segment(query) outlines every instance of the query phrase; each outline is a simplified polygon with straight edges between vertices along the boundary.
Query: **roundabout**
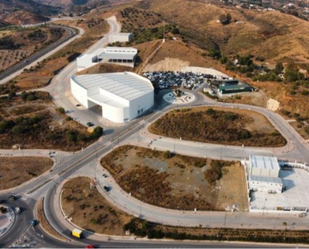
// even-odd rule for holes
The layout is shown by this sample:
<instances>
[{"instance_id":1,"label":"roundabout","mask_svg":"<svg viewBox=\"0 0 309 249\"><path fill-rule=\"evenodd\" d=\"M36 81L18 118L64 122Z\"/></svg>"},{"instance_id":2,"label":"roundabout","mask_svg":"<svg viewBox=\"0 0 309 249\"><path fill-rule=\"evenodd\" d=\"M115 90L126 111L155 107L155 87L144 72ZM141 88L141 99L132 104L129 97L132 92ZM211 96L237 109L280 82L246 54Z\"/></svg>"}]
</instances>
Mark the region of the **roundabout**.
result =
<instances>
[{"instance_id":1,"label":"roundabout","mask_svg":"<svg viewBox=\"0 0 309 249\"><path fill-rule=\"evenodd\" d=\"M195 101L195 95L189 92L182 91L178 89L175 90L175 91L167 93L163 96L164 101L165 101L171 104L178 105L187 104L191 103Z\"/></svg>"}]
</instances>

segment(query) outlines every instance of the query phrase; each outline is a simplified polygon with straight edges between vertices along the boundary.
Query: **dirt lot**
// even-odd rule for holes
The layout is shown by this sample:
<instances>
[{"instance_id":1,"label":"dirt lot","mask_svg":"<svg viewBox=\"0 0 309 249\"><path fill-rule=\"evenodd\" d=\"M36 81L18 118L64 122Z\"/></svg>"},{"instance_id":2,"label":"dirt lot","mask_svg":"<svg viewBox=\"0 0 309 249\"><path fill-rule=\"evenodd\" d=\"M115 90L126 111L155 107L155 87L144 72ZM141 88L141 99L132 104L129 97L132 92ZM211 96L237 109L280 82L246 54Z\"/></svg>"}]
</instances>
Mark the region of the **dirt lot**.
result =
<instances>
[{"instance_id":1,"label":"dirt lot","mask_svg":"<svg viewBox=\"0 0 309 249\"><path fill-rule=\"evenodd\" d=\"M2 180L1 178L0 190L12 188L20 185L23 183L28 181L33 178L37 177L45 172L51 168L53 164L52 160L48 158L39 157L0 157L0 161Z\"/></svg>"},{"instance_id":2,"label":"dirt lot","mask_svg":"<svg viewBox=\"0 0 309 249\"><path fill-rule=\"evenodd\" d=\"M159 70L170 71L168 70L175 71L180 70L187 66L210 67L214 66L211 61L202 55L203 51L194 45L190 44L186 44L179 40L173 41L167 40L153 58L149 61L148 65L144 69L144 71L161 71Z\"/></svg>"},{"instance_id":3,"label":"dirt lot","mask_svg":"<svg viewBox=\"0 0 309 249\"><path fill-rule=\"evenodd\" d=\"M28 149L57 149L71 151L79 150L86 147L96 140L97 138L87 132L87 128L78 123L67 116L57 111L47 92L28 92L12 98L12 99L5 97L0 98L0 148L6 149L10 149L14 146L16 146Z\"/></svg>"},{"instance_id":4,"label":"dirt lot","mask_svg":"<svg viewBox=\"0 0 309 249\"><path fill-rule=\"evenodd\" d=\"M86 177L79 177L68 181L64 186L61 200L63 209L67 217L71 217L73 223L82 228L102 234L117 235L124 235L123 225L130 221L132 217L119 210L102 197L100 193L95 189L90 188L91 179Z\"/></svg>"},{"instance_id":5,"label":"dirt lot","mask_svg":"<svg viewBox=\"0 0 309 249\"><path fill-rule=\"evenodd\" d=\"M247 211L248 207L247 201L244 171L240 164L235 162L228 162L201 158L197 158L180 155L171 155L168 158L165 153L144 148L129 146L123 146L116 149L101 160L101 165L109 171L124 190L142 201L158 206L175 209L186 210L194 210L195 207L199 210L225 210L226 206L230 206L237 204L241 211Z\"/></svg>"},{"instance_id":6,"label":"dirt lot","mask_svg":"<svg viewBox=\"0 0 309 249\"><path fill-rule=\"evenodd\" d=\"M149 127L149 131L155 134L170 137L194 141L230 145L264 147L280 147L286 145L286 140L280 134L264 116L255 112L244 110L237 110L225 108L202 108L186 109L180 109L172 111L157 120Z\"/></svg>"}]
</instances>

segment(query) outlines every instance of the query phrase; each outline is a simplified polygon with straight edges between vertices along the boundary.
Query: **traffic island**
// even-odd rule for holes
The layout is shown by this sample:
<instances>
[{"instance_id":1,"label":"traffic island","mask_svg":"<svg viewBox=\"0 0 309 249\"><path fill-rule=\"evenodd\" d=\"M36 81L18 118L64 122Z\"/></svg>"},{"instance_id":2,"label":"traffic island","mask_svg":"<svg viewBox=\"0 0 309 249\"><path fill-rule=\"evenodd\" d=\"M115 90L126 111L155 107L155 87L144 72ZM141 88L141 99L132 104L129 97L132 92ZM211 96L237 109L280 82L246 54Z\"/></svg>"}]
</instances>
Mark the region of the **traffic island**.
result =
<instances>
[{"instance_id":1,"label":"traffic island","mask_svg":"<svg viewBox=\"0 0 309 249\"><path fill-rule=\"evenodd\" d=\"M202 107L196 108L182 108L174 110L161 117L149 126L149 132L157 135L190 141L227 145L240 146L265 147L283 147L287 143L285 139L270 122L266 117L259 113L248 110L213 107L215 108Z\"/></svg>"}]
</instances>

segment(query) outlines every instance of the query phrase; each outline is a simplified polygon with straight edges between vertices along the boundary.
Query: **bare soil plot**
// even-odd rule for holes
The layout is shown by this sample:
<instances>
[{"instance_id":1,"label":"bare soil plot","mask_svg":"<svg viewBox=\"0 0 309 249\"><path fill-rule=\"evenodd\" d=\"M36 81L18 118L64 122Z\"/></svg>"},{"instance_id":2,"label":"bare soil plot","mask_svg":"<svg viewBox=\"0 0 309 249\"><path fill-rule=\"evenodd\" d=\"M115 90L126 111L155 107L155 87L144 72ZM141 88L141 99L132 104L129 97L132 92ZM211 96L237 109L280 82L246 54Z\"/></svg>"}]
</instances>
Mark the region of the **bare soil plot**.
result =
<instances>
[{"instance_id":1,"label":"bare soil plot","mask_svg":"<svg viewBox=\"0 0 309 249\"><path fill-rule=\"evenodd\" d=\"M244 110L237 110L226 108L215 108L199 107L201 108L185 109L177 109L166 114L153 123L149 128L149 131L155 134L175 138L181 138L185 140L230 145L264 147L281 147L286 144L286 140L264 116L255 112Z\"/></svg>"},{"instance_id":2,"label":"bare soil plot","mask_svg":"<svg viewBox=\"0 0 309 249\"><path fill-rule=\"evenodd\" d=\"M86 177L77 177L65 183L61 199L62 207L66 216L72 218L72 222L81 228L96 232L97 233L113 235L124 235L123 225L130 221L132 217L121 211L112 205L95 189L90 188L91 179Z\"/></svg>"},{"instance_id":3,"label":"bare soil plot","mask_svg":"<svg viewBox=\"0 0 309 249\"><path fill-rule=\"evenodd\" d=\"M225 206L230 206L237 204L241 211L248 210L247 198L244 192L246 188L243 168L238 165L240 163L215 160L178 155L171 155L166 152L155 151L145 148L130 146L123 146L116 149L103 158L101 161L102 166L108 170L113 176L119 185L126 191L142 201L158 206L174 209L187 210L193 210L196 208L199 210L225 210Z\"/></svg>"},{"instance_id":4,"label":"bare soil plot","mask_svg":"<svg viewBox=\"0 0 309 249\"><path fill-rule=\"evenodd\" d=\"M57 111L55 106L51 100L49 94L46 92L27 92L12 98L4 97L0 98L0 148L9 149L16 146L29 149L35 148L40 149L57 149L70 151L79 150L86 147L96 140L99 137L91 135L87 132L87 128L68 117L66 114L62 114Z\"/></svg>"},{"instance_id":5,"label":"bare soil plot","mask_svg":"<svg viewBox=\"0 0 309 249\"><path fill-rule=\"evenodd\" d=\"M0 164L2 179L1 178L0 190L12 188L20 185L25 182L29 181L30 179L35 178L42 174L51 168L53 164L52 160L48 158L38 157L0 157Z\"/></svg>"}]
</instances>

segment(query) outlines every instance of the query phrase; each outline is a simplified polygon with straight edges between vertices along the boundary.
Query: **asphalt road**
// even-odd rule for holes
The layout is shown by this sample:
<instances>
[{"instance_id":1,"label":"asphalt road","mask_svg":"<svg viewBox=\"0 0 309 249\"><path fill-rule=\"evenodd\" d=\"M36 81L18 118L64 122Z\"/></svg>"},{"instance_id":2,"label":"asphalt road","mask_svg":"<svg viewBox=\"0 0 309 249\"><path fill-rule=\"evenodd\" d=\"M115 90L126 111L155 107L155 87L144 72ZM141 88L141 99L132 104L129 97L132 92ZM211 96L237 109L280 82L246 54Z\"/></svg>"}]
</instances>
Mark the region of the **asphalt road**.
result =
<instances>
[{"instance_id":1,"label":"asphalt road","mask_svg":"<svg viewBox=\"0 0 309 249\"><path fill-rule=\"evenodd\" d=\"M70 231L57 219L57 215L54 206L54 199L56 186L72 175L78 170L83 168L90 164L95 164L98 158L110 151L116 146L133 138L140 137L140 131L149 123L175 107L166 103L160 101L162 96L157 96L157 104L154 108L155 112L146 117L138 119L123 127L111 134L100 139L98 142L79 152L63 155L57 155L56 166L53 171L32 181L27 185L16 188L10 192L23 197L11 205L16 205L25 207L25 211L19 216L13 227L1 240L1 246L8 246L15 242L24 234L28 237L32 237L41 247L76 247L74 238L70 237ZM301 137L278 115L263 108L245 105L225 104L217 103L198 94L194 103L186 106L198 106L202 105L213 106L224 106L254 110L259 112L266 116L286 137L289 142L290 146L286 151L281 150L275 151L276 155L292 160L309 161L308 145L306 145ZM90 121L94 116L88 111L78 109L66 96L69 77L76 71L76 63L71 63L54 78L51 84L45 90L49 90L56 104L63 107L71 112L69 114L82 123ZM246 244L205 242L206 243L164 242L160 242L154 241L150 242L138 241L110 241L102 242L88 239L84 239L81 243L99 245L103 247L166 247L170 248L193 247L252 247L251 243ZM37 199L42 196L45 196L45 200L44 207L47 219L56 230L72 240L74 240L70 243L64 243L50 237L38 228L40 227L29 228L29 222L33 217L34 206ZM240 147L226 146L219 146L213 151L219 155L223 148L230 159L233 159L233 150L238 149ZM108 42L108 37L104 36L100 41L90 48L88 52L96 49L101 46L105 46ZM110 32L120 32L120 27L114 19L107 20L111 27ZM169 213L158 214L157 219L166 220ZM138 208L133 202L134 211ZM175 219L184 219L181 216ZM0 199L7 196L1 195ZM172 146L167 142L166 146ZM260 244L255 247L261 247ZM186 222L185 218L182 222ZM190 216L187 217L190 221Z\"/></svg>"},{"instance_id":2,"label":"asphalt road","mask_svg":"<svg viewBox=\"0 0 309 249\"><path fill-rule=\"evenodd\" d=\"M4 79L20 70L24 69L25 68L32 63L42 57L69 40L75 36L77 32L73 29L65 26L55 25L53 23L52 27L56 27L64 29L67 32L67 36L62 38L45 48L41 49L41 50L22 61L5 70L4 72L0 73L0 84L4 84L8 81Z\"/></svg>"}]
</instances>

